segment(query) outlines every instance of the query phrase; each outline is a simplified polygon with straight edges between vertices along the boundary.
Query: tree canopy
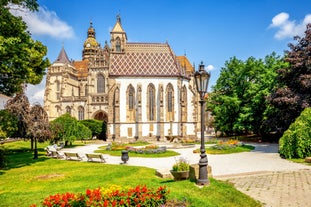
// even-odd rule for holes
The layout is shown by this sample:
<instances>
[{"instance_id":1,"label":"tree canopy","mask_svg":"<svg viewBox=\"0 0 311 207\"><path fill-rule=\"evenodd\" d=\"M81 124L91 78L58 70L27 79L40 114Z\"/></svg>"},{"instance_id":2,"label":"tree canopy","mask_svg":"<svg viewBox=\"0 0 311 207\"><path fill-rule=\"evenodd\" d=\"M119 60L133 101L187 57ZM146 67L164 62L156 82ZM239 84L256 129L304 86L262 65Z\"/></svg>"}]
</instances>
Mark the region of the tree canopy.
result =
<instances>
[{"instance_id":1,"label":"tree canopy","mask_svg":"<svg viewBox=\"0 0 311 207\"><path fill-rule=\"evenodd\" d=\"M68 143L72 143L74 141L78 138L82 140L83 139L87 139L91 138L92 134L92 131L87 127L81 123L77 121L74 117L70 116L70 114L66 113L61 116L50 122L51 131L52 133L52 137L55 141L59 141L60 140L65 141L65 145L68 145Z\"/></svg>"},{"instance_id":2,"label":"tree canopy","mask_svg":"<svg viewBox=\"0 0 311 207\"><path fill-rule=\"evenodd\" d=\"M276 71L286 65L281 57L277 56L274 52L270 55L266 56L264 60L260 59L258 60L253 57L248 58L245 62L234 57L227 61L222 69L219 77L207 102L207 108L211 111L215 118L215 124L216 130L226 133L227 135L247 133L250 132L258 134L268 130L265 126L266 113L268 113L268 104L266 99L275 84Z\"/></svg>"},{"instance_id":3,"label":"tree canopy","mask_svg":"<svg viewBox=\"0 0 311 207\"><path fill-rule=\"evenodd\" d=\"M275 112L271 119L272 120L270 123L275 125L275 127L279 129L281 133L285 131L289 126L300 114L305 108L311 107L311 24L308 24L305 32L305 36L303 37L296 36L294 39L297 41L297 44L290 43L289 46L290 50L286 52L285 59L286 62L289 63L289 67L285 67L278 70L278 77L277 75L278 84L274 91L269 98L269 102L274 106Z\"/></svg>"},{"instance_id":4,"label":"tree canopy","mask_svg":"<svg viewBox=\"0 0 311 207\"><path fill-rule=\"evenodd\" d=\"M47 53L47 48L41 42L33 40L30 34L27 30L27 26L21 17L16 17L10 13L10 7L14 4L27 8L32 11L36 11L38 8L37 0L2 0L0 4L0 78L0 93L10 96L18 92L21 92L23 88L23 84L39 84L41 81L49 64L49 60L45 57Z\"/></svg>"}]
</instances>

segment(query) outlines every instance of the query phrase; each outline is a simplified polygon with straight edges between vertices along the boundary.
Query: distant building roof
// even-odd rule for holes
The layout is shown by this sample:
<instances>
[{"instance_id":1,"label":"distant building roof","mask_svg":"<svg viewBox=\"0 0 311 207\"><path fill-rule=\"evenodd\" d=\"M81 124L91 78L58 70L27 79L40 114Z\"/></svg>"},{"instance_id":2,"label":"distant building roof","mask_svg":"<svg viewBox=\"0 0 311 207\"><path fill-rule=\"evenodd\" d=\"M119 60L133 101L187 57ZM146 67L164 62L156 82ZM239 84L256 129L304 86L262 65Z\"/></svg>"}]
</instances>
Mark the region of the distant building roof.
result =
<instances>
[{"instance_id":1,"label":"distant building roof","mask_svg":"<svg viewBox=\"0 0 311 207\"><path fill-rule=\"evenodd\" d=\"M63 46L55 62L53 63L58 63L71 64L71 62L68 57L64 48Z\"/></svg>"},{"instance_id":2,"label":"distant building roof","mask_svg":"<svg viewBox=\"0 0 311 207\"><path fill-rule=\"evenodd\" d=\"M88 75L88 65L89 61L87 60L84 60L80 61L75 61L73 62L73 66L77 69L78 73L78 78L87 77Z\"/></svg>"},{"instance_id":3,"label":"distant building roof","mask_svg":"<svg viewBox=\"0 0 311 207\"><path fill-rule=\"evenodd\" d=\"M188 74L192 74L194 73L194 69L192 65L190 63L187 57L185 56L177 56L177 59L180 63L183 68L185 68L185 69L187 73Z\"/></svg>"},{"instance_id":4,"label":"distant building roof","mask_svg":"<svg viewBox=\"0 0 311 207\"><path fill-rule=\"evenodd\" d=\"M182 76L186 75L184 68L182 68L179 62L170 47L167 43L126 43L125 53L112 53L110 56L110 68L109 75L116 76L178 76Z\"/></svg>"}]
</instances>

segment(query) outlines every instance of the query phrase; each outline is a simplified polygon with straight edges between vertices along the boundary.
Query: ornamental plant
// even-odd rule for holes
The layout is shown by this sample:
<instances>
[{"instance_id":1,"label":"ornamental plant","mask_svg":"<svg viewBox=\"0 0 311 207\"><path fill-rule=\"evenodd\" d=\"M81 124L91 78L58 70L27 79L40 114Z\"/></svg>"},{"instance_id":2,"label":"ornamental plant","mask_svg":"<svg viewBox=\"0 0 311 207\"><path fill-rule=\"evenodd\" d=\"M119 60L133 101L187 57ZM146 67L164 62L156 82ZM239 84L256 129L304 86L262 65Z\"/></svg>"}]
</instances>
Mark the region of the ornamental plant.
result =
<instances>
[{"instance_id":1,"label":"ornamental plant","mask_svg":"<svg viewBox=\"0 0 311 207\"><path fill-rule=\"evenodd\" d=\"M186 158L180 157L175 163L172 167L172 171L189 171L190 167L189 163Z\"/></svg>"},{"instance_id":2,"label":"ornamental plant","mask_svg":"<svg viewBox=\"0 0 311 207\"><path fill-rule=\"evenodd\" d=\"M77 193L79 194L70 193L58 194L49 196L41 203L43 207L91 207L89 206L95 207L99 206L104 207L126 207L135 206L140 207L145 206L156 207L165 204L167 200L167 196L169 192L167 188L160 186L157 190L147 188L145 185L141 186L139 185L133 188L124 189L117 187L106 189L97 188L92 190L87 188L85 194ZM37 207L34 203L31 207Z\"/></svg>"}]
</instances>

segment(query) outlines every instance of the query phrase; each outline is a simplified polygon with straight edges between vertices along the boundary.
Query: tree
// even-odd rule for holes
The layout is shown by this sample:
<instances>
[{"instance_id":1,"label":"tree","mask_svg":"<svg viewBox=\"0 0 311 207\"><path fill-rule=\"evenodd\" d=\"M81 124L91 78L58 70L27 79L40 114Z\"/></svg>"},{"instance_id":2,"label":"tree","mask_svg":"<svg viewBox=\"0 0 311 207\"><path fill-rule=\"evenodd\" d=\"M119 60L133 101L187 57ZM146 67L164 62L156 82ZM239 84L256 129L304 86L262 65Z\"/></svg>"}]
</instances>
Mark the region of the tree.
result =
<instances>
[{"instance_id":1,"label":"tree","mask_svg":"<svg viewBox=\"0 0 311 207\"><path fill-rule=\"evenodd\" d=\"M25 138L27 137L27 133L29 122L30 105L27 96L23 93L19 93L13 98L7 101L7 103L5 106L6 109L12 114L17 117L18 123L18 132L14 135L17 137Z\"/></svg>"},{"instance_id":2,"label":"tree","mask_svg":"<svg viewBox=\"0 0 311 207\"><path fill-rule=\"evenodd\" d=\"M288 67L284 67L278 71L278 77L277 75L278 84L274 91L271 94L268 99L273 107L274 115L270 117L270 125L274 125L280 132L282 134L289 126L300 114L304 109L311 106L311 36L311 24L308 24L305 32L305 36L303 37L296 36L294 39L297 41L297 44L289 44L290 51L286 51L285 61L290 64Z\"/></svg>"},{"instance_id":3,"label":"tree","mask_svg":"<svg viewBox=\"0 0 311 207\"><path fill-rule=\"evenodd\" d=\"M303 158L311 156L311 147L310 149L311 141L311 108L306 108L296 120L290 126L284 133L280 140L279 139L280 147L280 151L279 149L281 156L282 156L286 158Z\"/></svg>"},{"instance_id":4,"label":"tree","mask_svg":"<svg viewBox=\"0 0 311 207\"><path fill-rule=\"evenodd\" d=\"M0 137L5 137L3 138L10 137L14 137L18 131L18 121L17 117L8 111L9 110L3 109L5 110L0 110L0 131L2 132L2 136L1 134Z\"/></svg>"},{"instance_id":5,"label":"tree","mask_svg":"<svg viewBox=\"0 0 311 207\"><path fill-rule=\"evenodd\" d=\"M30 111L29 120L28 134L31 138L35 138L38 139L39 142L42 142L48 139L50 139L51 135L50 128L49 130L49 125L48 116L46 112L41 105L37 104L33 106L32 106Z\"/></svg>"},{"instance_id":6,"label":"tree","mask_svg":"<svg viewBox=\"0 0 311 207\"><path fill-rule=\"evenodd\" d=\"M226 62L214 87L212 92L209 97L207 103L207 109L211 111L215 118L215 124L216 130L226 133L228 135L250 133L260 134L266 130L264 123L265 122L268 105L266 98L271 91L274 85L277 70L285 65L283 59L274 53L270 55L266 56L264 60L261 59L257 60L255 58L251 57L245 61L239 60L235 57Z\"/></svg>"},{"instance_id":7,"label":"tree","mask_svg":"<svg viewBox=\"0 0 311 207\"><path fill-rule=\"evenodd\" d=\"M93 119L90 119L86 120L82 120L78 121L80 122L84 125L88 127L92 132L92 137L96 136L98 139L105 140L107 139L106 134L107 129L106 128L106 122L98 120Z\"/></svg>"},{"instance_id":8,"label":"tree","mask_svg":"<svg viewBox=\"0 0 311 207\"><path fill-rule=\"evenodd\" d=\"M45 69L49 66L49 60L45 57L47 53L47 49L41 42L33 40L27 30L26 24L22 21L21 17L16 17L11 14L9 10L12 5L13 4L27 8L35 12L38 8L37 0L2 0L0 3L0 72L0 93L10 96L18 92L22 92L23 88L23 84L31 83L32 84L36 84L40 83L45 73Z\"/></svg>"},{"instance_id":9,"label":"tree","mask_svg":"<svg viewBox=\"0 0 311 207\"><path fill-rule=\"evenodd\" d=\"M77 121L75 117L69 116L71 115L67 113L63 115L50 122L51 128L52 136L56 141L61 140L65 141L65 146L67 146L69 142L70 146L74 140L75 142L76 138L87 139L91 138L92 133L90 129L86 127L82 124Z\"/></svg>"}]
</instances>

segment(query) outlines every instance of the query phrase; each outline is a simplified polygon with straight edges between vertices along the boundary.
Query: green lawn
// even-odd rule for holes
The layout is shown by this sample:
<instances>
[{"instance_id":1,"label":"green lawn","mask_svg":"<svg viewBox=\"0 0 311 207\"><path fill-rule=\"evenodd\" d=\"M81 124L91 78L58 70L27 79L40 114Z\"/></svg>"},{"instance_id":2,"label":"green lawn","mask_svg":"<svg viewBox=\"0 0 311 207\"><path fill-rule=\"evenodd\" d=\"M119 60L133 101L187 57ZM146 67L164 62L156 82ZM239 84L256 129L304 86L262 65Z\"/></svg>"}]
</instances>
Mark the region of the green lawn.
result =
<instances>
[{"instance_id":1,"label":"green lawn","mask_svg":"<svg viewBox=\"0 0 311 207\"><path fill-rule=\"evenodd\" d=\"M262 205L246 195L236 190L231 184L211 179L211 184L207 187L199 188L192 182L188 180L175 182L170 179L164 179L160 178L155 175L155 170L150 168L129 166L125 165L117 165L83 162L58 160L45 157L43 148L48 144L39 144L39 160L33 160L33 153L28 149L30 145L29 142L19 142L14 143L4 144L6 148L11 150L7 156L9 163L8 167L4 170L0 170L0 206L20 207L27 206L34 203L38 204L46 197L52 194L68 192L85 192L86 189L93 189L99 187L109 187L110 185L129 186L133 187L146 184L149 188L155 188L166 185L170 191L169 199L176 199L180 200L185 199L194 207L209 206L213 207L217 206L222 207L258 207Z\"/></svg>"}]
</instances>

